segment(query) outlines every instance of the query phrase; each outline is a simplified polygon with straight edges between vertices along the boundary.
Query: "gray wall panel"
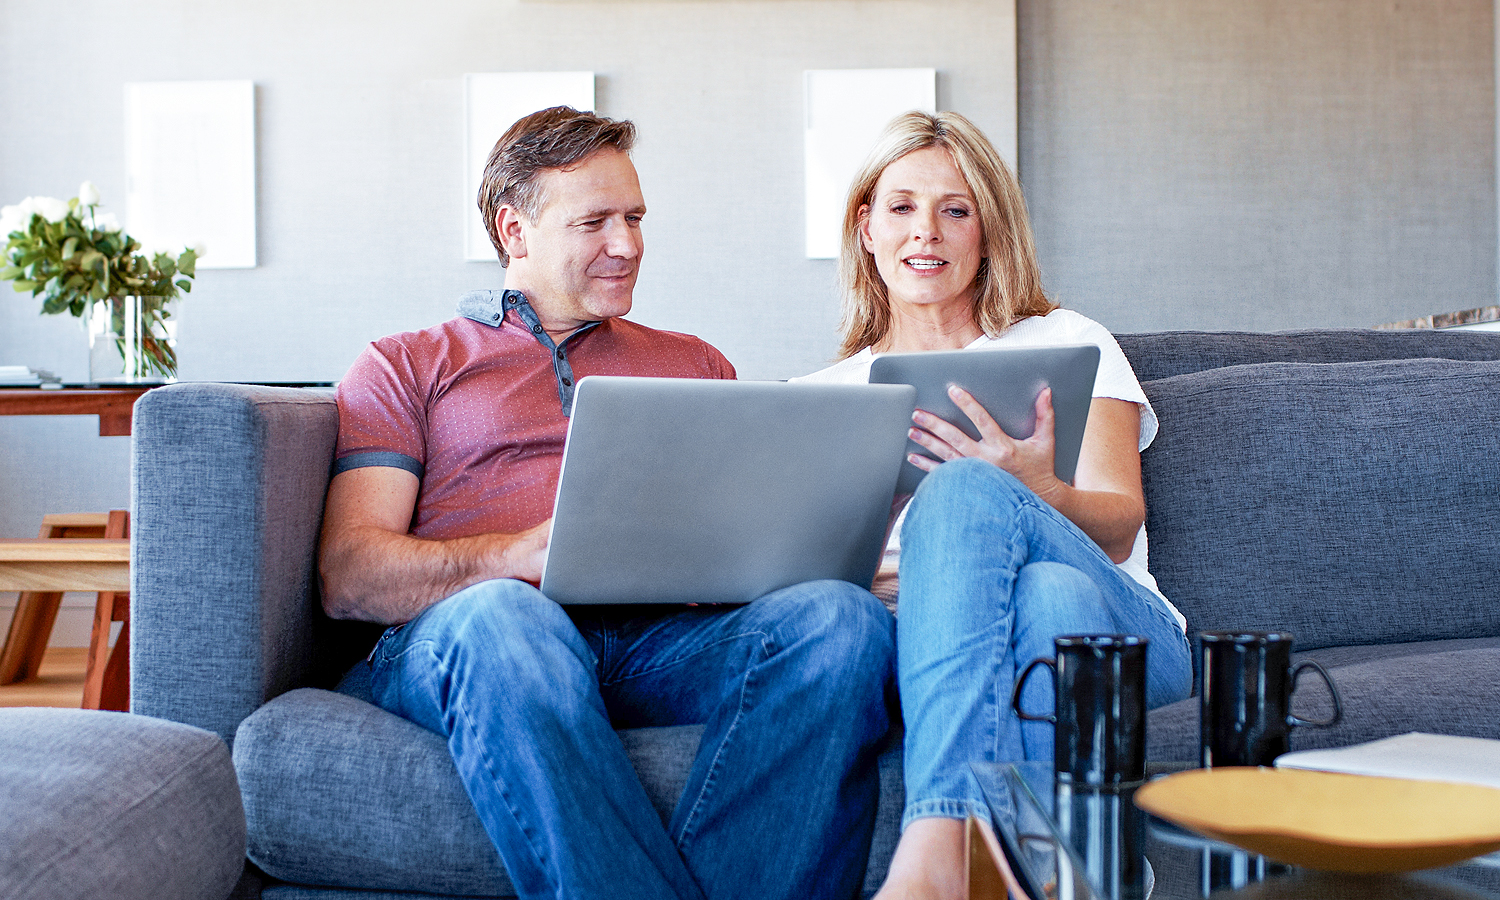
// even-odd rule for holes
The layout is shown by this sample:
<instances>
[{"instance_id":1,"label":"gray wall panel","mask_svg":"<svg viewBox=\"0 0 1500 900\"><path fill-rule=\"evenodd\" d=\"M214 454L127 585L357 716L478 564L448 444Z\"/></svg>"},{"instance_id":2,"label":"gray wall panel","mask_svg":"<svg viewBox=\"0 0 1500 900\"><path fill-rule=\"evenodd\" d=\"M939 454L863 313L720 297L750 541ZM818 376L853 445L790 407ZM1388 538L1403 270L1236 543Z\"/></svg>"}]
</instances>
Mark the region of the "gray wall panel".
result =
<instances>
[{"instance_id":1,"label":"gray wall panel","mask_svg":"<svg viewBox=\"0 0 1500 900\"><path fill-rule=\"evenodd\" d=\"M1121 330L1360 326L1494 303L1496 266L1494 33L1490 0L1371 2L1364 0L1133 0L1129 3L1023 0L1018 7L1021 81L1021 166L1048 286L1060 300Z\"/></svg>"}]
</instances>

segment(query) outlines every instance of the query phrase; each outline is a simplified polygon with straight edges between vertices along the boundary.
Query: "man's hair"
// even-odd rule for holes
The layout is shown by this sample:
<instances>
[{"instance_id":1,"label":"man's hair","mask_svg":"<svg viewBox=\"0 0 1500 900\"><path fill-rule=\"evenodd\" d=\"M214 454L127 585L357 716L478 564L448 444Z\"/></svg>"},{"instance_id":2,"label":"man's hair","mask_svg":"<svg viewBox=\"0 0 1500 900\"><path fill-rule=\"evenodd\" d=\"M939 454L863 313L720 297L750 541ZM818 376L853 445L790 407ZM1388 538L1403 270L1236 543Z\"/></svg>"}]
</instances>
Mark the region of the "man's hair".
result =
<instances>
[{"instance_id":1,"label":"man's hair","mask_svg":"<svg viewBox=\"0 0 1500 900\"><path fill-rule=\"evenodd\" d=\"M504 267L510 262L495 221L501 206L512 206L529 222L535 222L546 203L538 183L538 175L545 170L571 168L605 147L629 154L635 141L635 125L627 120L614 120L564 106L558 106L533 113L515 122L496 143L487 160L477 200L488 233Z\"/></svg>"},{"instance_id":2,"label":"man's hair","mask_svg":"<svg viewBox=\"0 0 1500 900\"><path fill-rule=\"evenodd\" d=\"M1056 307L1043 292L1024 198L1017 180L984 134L966 118L955 112L932 114L913 110L890 122L850 186L843 223L839 271L843 310L840 358L845 358L886 339L891 323L889 294L872 254L865 249L859 234L880 176L890 164L914 151L936 146L948 151L975 200L982 233L982 257L975 282L972 319L991 338L1022 317L1046 314Z\"/></svg>"}]
</instances>

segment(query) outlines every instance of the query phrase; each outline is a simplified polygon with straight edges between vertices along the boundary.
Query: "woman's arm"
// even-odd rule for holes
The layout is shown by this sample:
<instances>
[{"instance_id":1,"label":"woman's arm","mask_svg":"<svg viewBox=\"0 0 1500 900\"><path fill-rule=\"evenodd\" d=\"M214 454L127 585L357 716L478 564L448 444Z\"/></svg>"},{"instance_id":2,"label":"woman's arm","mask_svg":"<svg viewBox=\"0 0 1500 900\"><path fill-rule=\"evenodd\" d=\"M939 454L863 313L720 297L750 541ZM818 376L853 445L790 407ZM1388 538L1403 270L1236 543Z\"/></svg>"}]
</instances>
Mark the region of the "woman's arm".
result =
<instances>
[{"instance_id":1,"label":"woman's arm","mask_svg":"<svg viewBox=\"0 0 1500 900\"><path fill-rule=\"evenodd\" d=\"M920 409L915 415L911 438L934 455L936 460L913 455L910 461L929 472L943 460L970 457L982 458L1006 470L1080 528L1118 564L1128 558L1145 515L1139 452L1139 407L1131 402L1106 398L1093 398L1073 485L1061 481L1054 474L1054 417L1050 390L1044 390L1037 400L1037 425L1032 437L1020 442L1009 437L970 394L956 387L949 389L952 400L978 427L980 440L969 439L960 429Z\"/></svg>"}]
</instances>

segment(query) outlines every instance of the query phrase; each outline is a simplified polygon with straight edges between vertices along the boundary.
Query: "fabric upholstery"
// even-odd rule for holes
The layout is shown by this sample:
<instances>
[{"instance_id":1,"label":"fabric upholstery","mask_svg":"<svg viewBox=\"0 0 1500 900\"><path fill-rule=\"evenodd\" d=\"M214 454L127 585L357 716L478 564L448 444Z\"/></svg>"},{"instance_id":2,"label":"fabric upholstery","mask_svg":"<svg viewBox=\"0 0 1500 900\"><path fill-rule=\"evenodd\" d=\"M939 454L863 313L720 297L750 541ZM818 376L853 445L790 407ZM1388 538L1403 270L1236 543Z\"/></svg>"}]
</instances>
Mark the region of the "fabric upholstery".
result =
<instances>
[{"instance_id":1,"label":"fabric upholstery","mask_svg":"<svg viewBox=\"0 0 1500 900\"><path fill-rule=\"evenodd\" d=\"M129 900L219 900L229 895L243 868L246 831L238 787L227 747L217 736L197 728L129 714L89 710L14 708L0 710L0 895L10 900L59 900L82 897L106 897Z\"/></svg>"},{"instance_id":2,"label":"fabric upholstery","mask_svg":"<svg viewBox=\"0 0 1500 900\"><path fill-rule=\"evenodd\" d=\"M1408 360L1333 364L1258 364L1201 372L1150 382L1144 386L1163 423L1158 440L1143 456L1151 568L1163 592L1186 614L1190 628L1284 629L1293 632L1300 648L1500 635L1492 571L1474 561L1500 557L1500 492L1495 486L1497 435L1500 431L1500 361Z\"/></svg>"},{"instance_id":3,"label":"fabric upholstery","mask_svg":"<svg viewBox=\"0 0 1500 900\"><path fill-rule=\"evenodd\" d=\"M442 737L352 696L318 689L299 689L275 698L242 723L234 748L250 835L249 856L267 874L286 881L323 886L475 896L511 896L511 883L465 794ZM683 787L701 730L700 726L626 729L618 733L658 813L666 822ZM901 799L898 741L882 760L882 800L875 842L886 849L876 874L881 880L897 836Z\"/></svg>"},{"instance_id":4,"label":"fabric upholstery","mask_svg":"<svg viewBox=\"0 0 1500 900\"><path fill-rule=\"evenodd\" d=\"M328 627L318 621L313 558L338 420L332 394L328 391L213 384L174 384L148 392L137 402L132 449L132 711L198 725L231 742L238 722L272 696L317 676L319 660L335 652L326 645L315 654L314 639Z\"/></svg>"},{"instance_id":5,"label":"fabric upholstery","mask_svg":"<svg viewBox=\"0 0 1500 900\"><path fill-rule=\"evenodd\" d=\"M1116 335L1117 339L1141 382L1223 367L1270 362L1332 363L1397 359L1433 358L1463 360L1500 359L1500 332L1417 329L1376 330L1372 329L1313 329L1272 333L1175 331Z\"/></svg>"}]
</instances>

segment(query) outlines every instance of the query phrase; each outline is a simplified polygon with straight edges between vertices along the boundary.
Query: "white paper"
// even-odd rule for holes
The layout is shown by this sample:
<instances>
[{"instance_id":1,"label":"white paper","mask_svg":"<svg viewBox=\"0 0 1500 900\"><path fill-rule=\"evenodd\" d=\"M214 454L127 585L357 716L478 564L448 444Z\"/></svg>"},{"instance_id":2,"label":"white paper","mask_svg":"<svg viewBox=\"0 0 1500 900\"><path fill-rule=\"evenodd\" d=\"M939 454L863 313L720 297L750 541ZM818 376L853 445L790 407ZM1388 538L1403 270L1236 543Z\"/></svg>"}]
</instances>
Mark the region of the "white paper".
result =
<instances>
[{"instance_id":1,"label":"white paper","mask_svg":"<svg viewBox=\"0 0 1500 900\"><path fill-rule=\"evenodd\" d=\"M936 112L936 69L910 69L808 70L804 73L805 115L806 250L807 258L834 258L838 257L844 206L850 183L886 125L899 114L913 110Z\"/></svg>"},{"instance_id":2,"label":"white paper","mask_svg":"<svg viewBox=\"0 0 1500 900\"><path fill-rule=\"evenodd\" d=\"M1500 740L1440 735L1414 732L1366 743L1342 748L1298 751L1281 755L1274 761L1277 768L1297 768L1365 775L1470 784L1500 788Z\"/></svg>"},{"instance_id":3,"label":"white paper","mask_svg":"<svg viewBox=\"0 0 1500 900\"><path fill-rule=\"evenodd\" d=\"M484 220L476 205L485 164L496 142L513 123L532 112L564 104L585 111L595 109L594 72L471 73L465 76L465 105L466 115L464 260L498 262L498 255L489 238Z\"/></svg>"},{"instance_id":4,"label":"white paper","mask_svg":"<svg viewBox=\"0 0 1500 900\"><path fill-rule=\"evenodd\" d=\"M257 265L254 85L252 81L127 83L125 89L127 195L126 200L127 231L147 247L177 254L186 246L204 245L208 251L198 263L200 269L249 268Z\"/></svg>"}]
</instances>

